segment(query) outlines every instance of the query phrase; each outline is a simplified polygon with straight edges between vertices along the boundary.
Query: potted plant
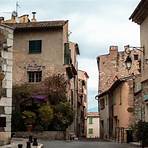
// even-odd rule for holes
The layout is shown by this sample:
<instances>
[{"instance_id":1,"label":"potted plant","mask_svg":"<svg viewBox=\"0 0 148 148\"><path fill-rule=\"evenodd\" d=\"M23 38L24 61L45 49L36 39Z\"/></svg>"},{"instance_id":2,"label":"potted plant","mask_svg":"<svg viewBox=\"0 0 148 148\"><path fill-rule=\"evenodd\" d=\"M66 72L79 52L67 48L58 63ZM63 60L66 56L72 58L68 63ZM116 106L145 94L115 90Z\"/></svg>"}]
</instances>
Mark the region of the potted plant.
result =
<instances>
[{"instance_id":1,"label":"potted plant","mask_svg":"<svg viewBox=\"0 0 148 148\"><path fill-rule=\"evenodd\" d=\"M24 120L24 122L26 126L28 131L32 131L32 128L36 120L36 114L34 112L30 111L25 111L23 112L22 113L22 117Z\"/></svg>"}]
</instances>

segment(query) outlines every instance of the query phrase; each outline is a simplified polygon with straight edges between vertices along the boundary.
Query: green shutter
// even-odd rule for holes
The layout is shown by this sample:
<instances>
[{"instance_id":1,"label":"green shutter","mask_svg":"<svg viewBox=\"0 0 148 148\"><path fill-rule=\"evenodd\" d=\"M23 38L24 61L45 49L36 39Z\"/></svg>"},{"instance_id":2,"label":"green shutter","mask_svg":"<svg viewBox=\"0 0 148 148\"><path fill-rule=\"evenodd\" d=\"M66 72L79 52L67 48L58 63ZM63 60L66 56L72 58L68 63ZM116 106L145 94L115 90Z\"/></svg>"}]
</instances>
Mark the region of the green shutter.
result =
<instances>
[{"instance_id":1,"label":"green shutter","mask_svg":"<svg viewBox=\"0 0 148 148\"><path fill-rule=\"evenodd\" d=\"M69 48L69 43L65 43L64 46L64 64L70 64L71 52L71 50Z\"/></svg>"},{"instance_id":2,"label":"green shutter","mask_svg":"<svg viewBox=\"0 0 148 148\"><path fill-rule=\"evenodd\" d=\"M93 124L93 118L91 117L89 117L89 124Z\"/></svg>"},{"instance_id":3,"label":"green shutter","mask_svg":"<svg viewBox=\"0 0 148 148\"><path fill-rule=\"evenodd\" d=\"M41 40L32 40L30 41L29 42L29 53L41 53L41 50L42 44Z\"/></svg>"}]
</instances>

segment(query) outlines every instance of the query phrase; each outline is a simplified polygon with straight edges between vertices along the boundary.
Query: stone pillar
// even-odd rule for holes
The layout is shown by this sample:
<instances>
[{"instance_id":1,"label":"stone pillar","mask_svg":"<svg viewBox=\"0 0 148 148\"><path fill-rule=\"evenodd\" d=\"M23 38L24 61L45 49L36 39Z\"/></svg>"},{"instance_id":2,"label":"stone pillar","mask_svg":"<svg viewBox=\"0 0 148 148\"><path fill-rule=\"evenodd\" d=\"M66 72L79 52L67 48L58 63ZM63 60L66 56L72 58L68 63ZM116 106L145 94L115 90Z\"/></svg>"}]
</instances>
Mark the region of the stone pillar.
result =
<instances>
[{"instance_id":1,"label":"stone pillar","mask_svg":"<svg viewBox=\"0 0 148 148\"><path fill-rule=\"evenodd\" d=\"M1 81L0 92L0 122L0 145L4 145L9 143L11 138L11 123L12 105L12 62L12 55L13 37L13 29L5 25L0 25L0 44L1 42L0 51L0 73L3 73L4 75L3 79L0 80Z\"/></svg>"}]
</instances>

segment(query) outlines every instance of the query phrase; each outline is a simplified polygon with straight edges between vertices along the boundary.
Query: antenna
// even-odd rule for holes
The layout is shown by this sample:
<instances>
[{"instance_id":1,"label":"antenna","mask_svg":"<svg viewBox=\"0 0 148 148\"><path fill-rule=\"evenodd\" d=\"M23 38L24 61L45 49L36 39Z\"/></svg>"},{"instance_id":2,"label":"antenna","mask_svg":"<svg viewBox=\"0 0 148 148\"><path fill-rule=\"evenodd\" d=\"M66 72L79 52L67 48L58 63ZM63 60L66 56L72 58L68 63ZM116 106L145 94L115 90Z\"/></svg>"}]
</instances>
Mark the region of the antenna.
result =
<instances>
[{"instance_id":1,"label":"antenna","mask_svg":"<svg viewBox=\"0 0 148 148\"><path fill-rule=\"evenodd\" d=\"M16 1L16 11L18 14L18 8L20 8L19 1Z\"/></svg>"}]
</instances>

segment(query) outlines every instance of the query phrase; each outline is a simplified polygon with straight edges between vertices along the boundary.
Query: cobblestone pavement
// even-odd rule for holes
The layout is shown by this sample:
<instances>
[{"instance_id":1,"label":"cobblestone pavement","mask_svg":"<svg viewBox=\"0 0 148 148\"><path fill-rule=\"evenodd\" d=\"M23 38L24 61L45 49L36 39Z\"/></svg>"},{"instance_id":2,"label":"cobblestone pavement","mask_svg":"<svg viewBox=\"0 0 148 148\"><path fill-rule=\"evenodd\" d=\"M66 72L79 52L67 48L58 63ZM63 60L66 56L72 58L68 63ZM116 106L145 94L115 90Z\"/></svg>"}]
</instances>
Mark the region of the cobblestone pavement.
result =
<instances>
[{"instance_id":1,"label":"cobblestone pavement","mask_svg":"<svg viewBox=\"0 0 148 148\"><path fill-rule=\"evenodd\" d=\"M132 148L136 147L129 144L120 144L112 142L103 142L97 141L99 142L95 141L41 141L39 142L44 144L44 148Z\"/></svg>"}]
</instances>

